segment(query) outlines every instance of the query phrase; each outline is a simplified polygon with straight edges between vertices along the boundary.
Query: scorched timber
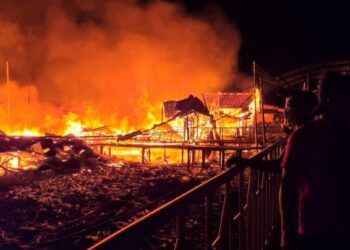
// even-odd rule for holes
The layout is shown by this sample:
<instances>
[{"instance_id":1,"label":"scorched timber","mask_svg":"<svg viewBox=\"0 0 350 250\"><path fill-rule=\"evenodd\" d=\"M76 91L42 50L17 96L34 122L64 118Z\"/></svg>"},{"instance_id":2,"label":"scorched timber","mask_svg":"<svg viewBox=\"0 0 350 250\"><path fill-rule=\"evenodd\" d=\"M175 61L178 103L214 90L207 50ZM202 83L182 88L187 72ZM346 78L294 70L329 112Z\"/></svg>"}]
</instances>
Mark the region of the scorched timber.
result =
<instances>
[{"instance_id":1,"label":"scorched timber","mask_svg":"<svg viewBox=\"0 0 350 250\"><path fill-rule=\"evenodd\" d=\"M34 171L23 172L20 178L27 181L7 183L11 185L0 185L0 249L85 249L94 243L146 213L197 184L202 180L217 174L219 170L212 168L206 169L196 173L189 172L182 166L173 165L155 166L117 162L113 159L106 158L90 150L84 142L75 138L66 138L62 140L52 140L43 145L44 151L48 149L54 151L47 155L41 167Z\"/></svg>"}]
</instances>

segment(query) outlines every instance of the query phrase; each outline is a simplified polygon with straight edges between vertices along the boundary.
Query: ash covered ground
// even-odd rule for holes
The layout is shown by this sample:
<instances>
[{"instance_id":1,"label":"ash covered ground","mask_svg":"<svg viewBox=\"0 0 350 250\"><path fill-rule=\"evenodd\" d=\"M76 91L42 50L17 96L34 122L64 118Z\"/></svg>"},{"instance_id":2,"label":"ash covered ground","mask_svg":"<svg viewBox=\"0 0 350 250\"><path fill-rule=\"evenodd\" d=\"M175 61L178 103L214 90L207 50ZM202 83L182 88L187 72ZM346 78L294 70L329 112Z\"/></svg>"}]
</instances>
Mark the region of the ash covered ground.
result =
<instances>
[{"instance_id":1,"label":"ash covered ground","mask_svg":"<svg viewBox=\"0 0 350 250\"><path fill-rule=\"evenodd\" d=\"M218 173L220 168L194 169L190 173L184 166L176 165L156 165L121 162L96 154L80 140L72 138L62 140L39 142L44 150L40 157L35 152L38 165L35 169L13 173L9 171L0 177L0 249L84 249L160 205L204 180ZM9 150L21 149L23 153L29 154L28 146L33 143L20 143L22 148L24 144L26 149L20 148L17 142L7 142L16 145ZM10 170L3 166L5 170Z\"/></svg>"}]
</instances>

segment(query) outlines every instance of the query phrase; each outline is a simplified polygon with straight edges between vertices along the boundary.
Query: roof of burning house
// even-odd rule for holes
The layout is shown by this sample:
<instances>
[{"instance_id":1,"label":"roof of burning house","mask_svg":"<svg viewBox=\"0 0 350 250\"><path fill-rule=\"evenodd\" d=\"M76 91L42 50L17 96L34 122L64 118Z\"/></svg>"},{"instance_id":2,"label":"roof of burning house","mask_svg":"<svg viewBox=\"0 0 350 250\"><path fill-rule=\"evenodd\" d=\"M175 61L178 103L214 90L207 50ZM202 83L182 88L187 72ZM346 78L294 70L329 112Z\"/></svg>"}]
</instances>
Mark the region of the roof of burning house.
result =
<instances>
[{"instance_id":1,"label":"roof of burning house","mask_svg":"<svg viewBox=\"0 0 350 250\"><path fill-rule=\"evenodd\" d=\"M177 101L168 101L164 102L164 110L165 116L169 118L183 115L187 113L195 112L200 113L205 115L209 115L209 111L207 108L200 99L194 96L190 95L190 96L184 99Z\"/></svg>"},{"instance_id":2,"label":"roof of burning house","mask_svg":"<svg viewBox=\"0 0 350 250\"><path fill-rule=\"evenodd\" d=\"M249 105L253 100L253 93L207 93L209 94L204 94L205 101L209 108L241 108L244 110L248 110L249 106Z\"/></svg>"}]
</instances>

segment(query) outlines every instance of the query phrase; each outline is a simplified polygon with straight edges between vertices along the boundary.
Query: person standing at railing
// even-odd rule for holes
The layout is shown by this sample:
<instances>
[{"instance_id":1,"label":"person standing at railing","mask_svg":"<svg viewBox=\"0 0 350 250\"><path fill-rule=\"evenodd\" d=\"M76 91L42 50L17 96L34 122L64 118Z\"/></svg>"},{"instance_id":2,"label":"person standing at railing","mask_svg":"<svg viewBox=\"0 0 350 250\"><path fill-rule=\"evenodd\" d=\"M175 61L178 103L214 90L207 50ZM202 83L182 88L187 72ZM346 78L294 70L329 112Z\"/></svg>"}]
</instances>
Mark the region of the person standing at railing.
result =
<instances>
[{"instance_id":1,"label":"person standing at railing","mask_svg":"<svg viewBox=\"0 0 350 250\"><path fill-rule=\"evenodd\" d=\"M285 115L286 125L293 130L297 129L313 121L315 115L311 114L318 104L317 96L313 92L309 91L298 91L293 94L286 99L285 106ZM276 159L272 160L250 159L241 158L234 155L227 160L226 165L228 168L234 164L239 164L248 165L256 169L267 172L275 172L279 173L283 170L281 168L281 164L283 153Z\"/></svg>"},{"instance_id":2,"label":"person standing at railing","mask_svg":"<svg viewBox=\"0 0 350 250\"><path fill-rule=\"evenodd\" d=\"M293 132L288 140L282 163L282 179L280 197L281 219L281 249L298 249L302 250L311 249L350 249L349 239L350 231L350 172L349 163L350 145L350 77L337 74L328 74L321 83L319 94L321 103L314 114L323 114L323 118L302 127Z\"/></svg>"}]
</instances>

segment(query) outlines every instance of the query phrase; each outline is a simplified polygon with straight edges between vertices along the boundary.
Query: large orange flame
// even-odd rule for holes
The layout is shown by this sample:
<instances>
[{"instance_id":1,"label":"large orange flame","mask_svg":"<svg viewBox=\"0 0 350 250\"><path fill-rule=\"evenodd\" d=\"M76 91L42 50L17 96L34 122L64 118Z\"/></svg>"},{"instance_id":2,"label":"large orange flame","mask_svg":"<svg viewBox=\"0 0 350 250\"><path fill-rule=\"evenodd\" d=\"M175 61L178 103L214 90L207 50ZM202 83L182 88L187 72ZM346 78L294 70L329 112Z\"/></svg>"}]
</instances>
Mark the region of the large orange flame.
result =
<instances>
[{"instance_id":1,"label":"large orange flame","mask_svg":"<svg viewBox=\"0 0 350 250\"><path fill-rule=\"evenodd\" d=\"M210 13L211 19L188 16L181 6L163 1L152 1L148 4L140 5L135 0L115 1L50 1L41 6L22 4L0 3L0 65L5 65L5 60L10 62L10 112L8 116L6 98L8 90L4 76L5 68L0 66L0 117L2 121L0 129L9 134L46 133L65 134L69 133L80 134L83 129L108 125L114 133L123 133L136 129L146 127L160 120L162 101L183 98L191 94L199 96L204 92L219 91L226 87L236 69L238 52L240 43L238 32L221 15Z\"/></svg>"}]
</instances>

